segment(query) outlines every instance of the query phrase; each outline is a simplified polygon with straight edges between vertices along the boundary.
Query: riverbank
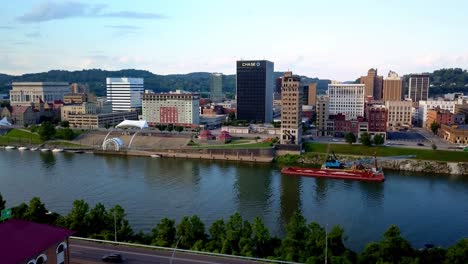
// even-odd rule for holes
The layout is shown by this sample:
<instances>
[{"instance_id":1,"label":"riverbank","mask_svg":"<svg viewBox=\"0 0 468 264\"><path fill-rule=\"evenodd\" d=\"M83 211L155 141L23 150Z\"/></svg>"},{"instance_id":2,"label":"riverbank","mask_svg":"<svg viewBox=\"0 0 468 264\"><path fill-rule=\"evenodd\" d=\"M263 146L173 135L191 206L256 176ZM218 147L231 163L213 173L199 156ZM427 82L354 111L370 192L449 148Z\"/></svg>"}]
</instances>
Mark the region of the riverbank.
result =
<instances>
[{"instance_id":1,"label":"riverbank","mask_svg":"<svg viewBox=\"0 0 468 264\"><path fill-rule=\"evenodd\" d=\"M408 159L387 159L384 157L377 157L378 165L384 169L399 171L418 172L425 173L457 175L468 175L468 162L451 162L430 160ZM292 155L290 154L276 157L275 160L279 165L286 166L305 166L317 168L322 165L326 158L326 154L320 153L306 153L301 155ZM353 155L338 155L339 159L344 162L360 160L371 160L375 158L371 156Z\"/></svg>"}]
</instances>

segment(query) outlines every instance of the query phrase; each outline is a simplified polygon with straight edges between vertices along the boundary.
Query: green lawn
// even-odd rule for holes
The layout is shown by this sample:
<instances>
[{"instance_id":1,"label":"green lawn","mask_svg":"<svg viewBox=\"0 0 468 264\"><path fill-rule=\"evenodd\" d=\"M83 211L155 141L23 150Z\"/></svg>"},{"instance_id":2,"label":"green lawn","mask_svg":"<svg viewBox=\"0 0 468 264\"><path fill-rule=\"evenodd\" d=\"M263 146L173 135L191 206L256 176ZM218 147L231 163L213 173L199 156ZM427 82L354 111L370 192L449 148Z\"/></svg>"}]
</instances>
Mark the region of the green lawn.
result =
<instances>
[{"instance_id":1,"label":"green lawn","mask_svg":"<svg viewBox=\"0 0 468 264\"><path fill-rule=\"evenodd\" d=\"M330 152L333 151L337 154L343 154L367 156L373 156L374 154L378 156L393 156L412 155L416 155L415 159L428 160L448 161L455 162L468 162L468 152L438 150L437 151L422 149L403 148L391 147L374 147L376 146L368 147L360 145L338 144L330 144ZM305 151L310 152L327 153L327 144L321 143L305 143Z\"/></svg>"},{"instance_id":2,"label":"green lawn","mask_svg":"<svg viewBox=\"0 0 468 264\"><path fill-rule=\"evenodd\" d=\"M49 146L59 147L66 148L89 148L89 146L82 145L65 141L48 141L47 144Z\"/></svg>"},{"instance_id":3,"label":"green lawn","mask_svg":"<svg viewBox=\"0 0 468 264\"><path fill-rule=\"evenodd\" d=\"M6 135L2 136L0 136L0 144L4 145L13 144L39 144L43 142L40 139L38 134L29 132L29 131L21 129L11 129Z\"/></svg>"}]
</instances>

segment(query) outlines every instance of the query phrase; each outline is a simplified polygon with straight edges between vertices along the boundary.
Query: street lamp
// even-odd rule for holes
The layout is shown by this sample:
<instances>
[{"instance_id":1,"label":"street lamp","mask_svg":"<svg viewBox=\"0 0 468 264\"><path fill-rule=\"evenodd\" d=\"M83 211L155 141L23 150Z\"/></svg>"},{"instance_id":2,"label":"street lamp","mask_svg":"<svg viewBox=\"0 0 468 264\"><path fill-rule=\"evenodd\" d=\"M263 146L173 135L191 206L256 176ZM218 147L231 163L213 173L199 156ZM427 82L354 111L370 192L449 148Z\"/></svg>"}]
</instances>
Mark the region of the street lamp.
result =
<instances>
[{"instance_id":1,"label":"street lamp","mask_svg":"<svg viewBox=\"0 0 468 264\"><path fill-rule=\"evenodd\" d=\"M175 254L175 252L177 248L178 244L183 237L184 236L181 236L176 243L175 248L174 247L173 253L170 260L170 264L172 264L172 261Z\"/></svg>"},{"instance_id":2,"label":"street lamp","mask_svg":"<svg viewBox=\"0 0 468 264\"><path fill-rule=\"evenodd\" d=\"M116 216L115 209L113 213L114 219L114 229L115 235L114 233L115 242L117 242L117 236L116 221Z\"/></svg>"},{"instance_id":3,"label":"street lamp","mask_svg":"<svg viewBox=\"0 0 468 264\"><path fill-rule=\"evenodd\" d=\"M325 264L327 264L327 260L328 246L328 235L327 230L328 224L326 224L326 228L325 229L326 234L325 243L326 241L325 250Z\"/></svg>"}]
</instances>

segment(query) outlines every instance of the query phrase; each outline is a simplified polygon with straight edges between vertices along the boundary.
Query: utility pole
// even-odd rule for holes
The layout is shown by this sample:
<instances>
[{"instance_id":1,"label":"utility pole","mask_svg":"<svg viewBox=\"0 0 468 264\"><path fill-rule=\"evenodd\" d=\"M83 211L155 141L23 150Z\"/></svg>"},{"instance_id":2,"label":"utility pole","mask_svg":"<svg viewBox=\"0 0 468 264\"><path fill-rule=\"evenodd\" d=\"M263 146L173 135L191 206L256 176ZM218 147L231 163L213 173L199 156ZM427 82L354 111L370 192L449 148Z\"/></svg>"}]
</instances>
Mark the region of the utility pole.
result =
<instances>
[{"instance_id":1,"label":"utility pole","mask_svg":"<svg viewBox=\"0 0 468 264\"><path fill-rule=\"evenodd\" d=\"M327 223L325 230L326 234L326 238L325 240L326 244L325 251L325 264L327 264L327 260L328 246L328 236L327 229L328 225Z\"/></svg>"},{"instance_id":2,"label":"utility pole","mask_svg":"<svg viewBox=\"0 0 468 264\"><path fill-rule=\"evenodd\" d=\"M115 237L115 242L117 242L117 236L116 221L116 214L114 210L113 214L114 218L114 230L115 234L114 239Z\"/></svg>"},{"instance_id":3,"label":"utility pole","mask_svg":"<svg viewBox=\"0 0 468 264\"><path fill-rule=\"evenodd\" d=\"M173 253L170 260L170 264L172 264L173 259L175 254L175 252L180 241L183 237L184 236L181 236L176 243Z\"/></svg>"}]
</instances>

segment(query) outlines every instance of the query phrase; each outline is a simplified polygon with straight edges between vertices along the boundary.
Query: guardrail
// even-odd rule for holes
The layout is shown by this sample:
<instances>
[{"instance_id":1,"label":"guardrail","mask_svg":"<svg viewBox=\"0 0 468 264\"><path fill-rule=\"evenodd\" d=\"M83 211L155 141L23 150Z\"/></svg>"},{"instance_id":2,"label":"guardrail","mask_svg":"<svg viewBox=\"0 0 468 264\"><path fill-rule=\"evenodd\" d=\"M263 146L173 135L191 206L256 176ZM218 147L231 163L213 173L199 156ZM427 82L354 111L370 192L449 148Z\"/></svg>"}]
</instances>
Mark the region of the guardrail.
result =
<instances>
[{"instance_id":1,"label":"guardrail","mask_svg":"<svg viewBox=\"0 0 468 264\"><path fill-rule=\"evenodd\" d=\"M104 240L103 240L71 236L68 238L73 239L87 241L94 242L111 244L138 247L152 249L181 252L193 254L210 256L227 258L238 259L249 260L258 262L269 263L294 264L299 264L301 263L287 261L275 260L258 258L241 256L230 255L217 253L206 252L181 249L165 247L146 245L133 243L123 242L119 242Z\"/></svg>"}]
</instances>

